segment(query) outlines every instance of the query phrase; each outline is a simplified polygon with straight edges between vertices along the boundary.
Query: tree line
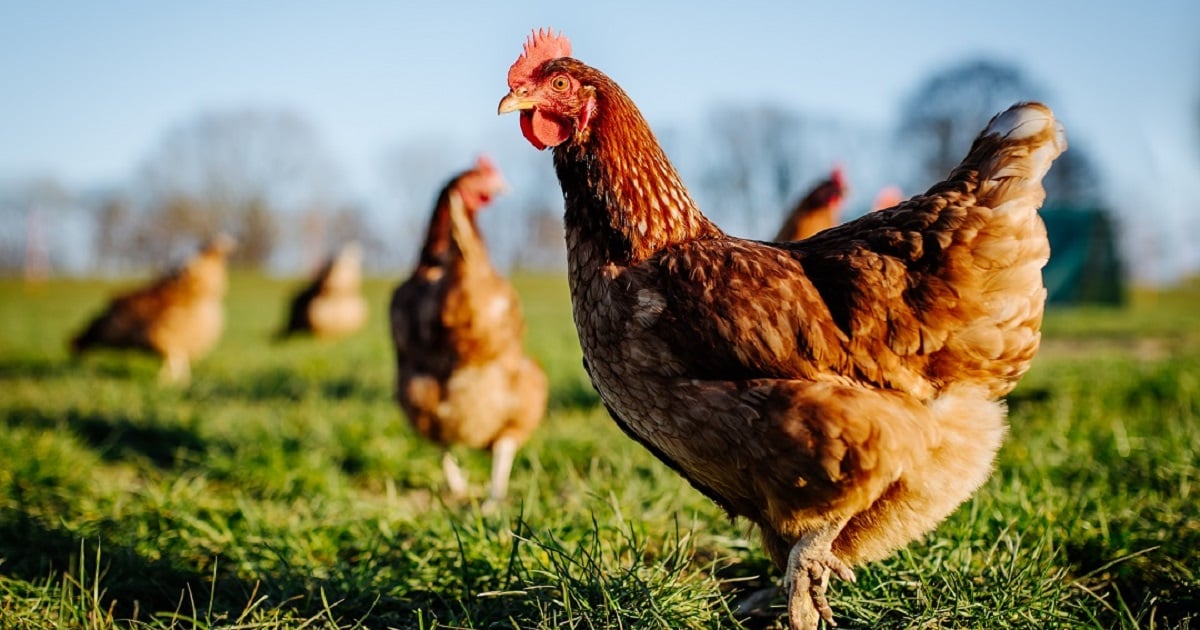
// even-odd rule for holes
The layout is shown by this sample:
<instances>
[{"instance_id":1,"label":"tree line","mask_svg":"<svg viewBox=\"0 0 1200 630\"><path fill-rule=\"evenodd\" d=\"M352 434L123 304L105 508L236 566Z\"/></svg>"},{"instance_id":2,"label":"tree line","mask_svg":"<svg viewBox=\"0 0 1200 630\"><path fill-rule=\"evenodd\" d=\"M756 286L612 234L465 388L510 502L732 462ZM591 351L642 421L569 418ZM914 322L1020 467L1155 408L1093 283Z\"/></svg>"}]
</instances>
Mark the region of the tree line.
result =
<instances>
[{"instance_id":1,"label":"tree line","mask_svg":"<svg viewBox=\"0 0 1200 630\"><path fill-rule=\"evenodd\" d=\"M404 266L414 245L395 245L402 236L417 238L434 194L429 183L443 180L472 157L452 154L433 139L408 141L387 152L382 165L391 205L403 207L404 232L388 239L380 236L378 212L368 214L365 203L352 201L338 168L310 122L286 109L204 112L167 130L137 168L129 184L109 190L74 193L48 179L0 187L4 229L0 236L0 269L40 273L68 265L55 257L72 250L62 239L88 240L90 261L81 261L85 270L116 274L157 266L186 254L198 241L222 229L240 241L234 264L250 268L272 267L298 273L309 270L324 253L350 239L362 242L370 259L386 261L382 266ZM767 238L794 199L839 160L861 176L852 215L865 210L875 187L893 183L910 195L941 179L956 164L990 116L1018 100L1053 100L1051 95L1014 65L989 58L962 62L929 75L901 105L894 129L881 131L769 104L733 104L714 107L696 130L662 125L658 134L699 201L728 232L754 238ZM521 220L508 216L484 226L503 265L536 268L560 268L563 263L559 193L546 160L523 159L501 165L507 175L523 180L508 203ZM1072 145L1047 176L1048 205L1105 206L1105 191L1084 139L1071 135ZM49 217L67 207L82 209L69 221L51 221Z\"/></svg>"}]
</instances>

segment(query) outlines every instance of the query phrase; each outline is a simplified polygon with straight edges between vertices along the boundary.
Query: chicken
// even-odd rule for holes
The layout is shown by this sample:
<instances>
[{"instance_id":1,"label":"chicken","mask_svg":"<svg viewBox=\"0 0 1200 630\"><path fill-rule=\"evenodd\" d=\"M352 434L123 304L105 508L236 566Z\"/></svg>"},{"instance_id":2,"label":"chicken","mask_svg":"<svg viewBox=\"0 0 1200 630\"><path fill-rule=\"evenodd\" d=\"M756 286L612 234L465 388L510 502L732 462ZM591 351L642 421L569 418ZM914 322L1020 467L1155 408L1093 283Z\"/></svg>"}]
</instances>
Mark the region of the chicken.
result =
<instances>
[{"instance_id":1,"label":"chicken","mask_svg":"<svg viewBox=\"0 0 1200 630\"><path fill-rule=\"evenodd\" d=\"M397 400L418 433L444 446L442 463L450 493L459 500L467 495L467 479L448 448L455 444L490 450L493 459L489 495L485 507L498 505L505 496L515 453L539 424L547 406L548 384L544 372L522 349L524 324L516 291L489 263L487 250L476 225L476 214L504 189L503 177L488 159L481 157L473 168L453 178L438 196L417 266L411 277L395 290L389 307L397 361Z\"/></svg>"},{"instance_id":2,"label":"chicken","mask_svg":"<svg viewBox=\"0 0 1200 630\"><path fill-rule=\"evenodd\" d=\"M829 178L820 182L804 197L794 207L776 235L772 240L778 242L795 241L810 237L820 231L832 227L840 222L840 215L847 187L843 170L840 165L834 167Z\"/></svg>"},{"instance_id":3,"label":"chicken","mask_svg":"<svg viewBox=\"0 0 1200 630\"><path fill-rule=\"evenodd\" d=\"M164 359L159 379L166 382L185 383L190 379L190 363L207 353L220 337L224 324L223 300L227 282L226 260L235 245L231 237L221 234L207 242L198 254L182 266L169 272L147 286L130 291L113 299L105 311L92 320L84 330L70 341L70 348L75 357L94 347L138 349L155 353Z\"/></svg>"},{"instance_id":4,"label":"chicken","mask_svg":"<svg viewBox=\"0 0 1200 630\"><path fill-rule=\"evenodd\" d=\"M330 258L317 272L311 282L294 295L290 304L288 319L284 327L276 334L276 338L281 340L300 334L310 334L318 338L335 339L357 332L364 326L367 319L367 305L361 291L362 269L362 248L357 242L351 242L343 246L336 256Z\"/></svg>"},{"instance_id":5,"label":"chicken","mask_svg":"<svg viewBox=\"0 0 1200 630\"><path fill-rule=\"evenodd\" d=\"M992 119L948 179L893 209L875 212L798 242L766 243L729 237L701 213L631 98L605 74L571 57L568 39L537 30L508 72L509 93L499 103L498 113L519 112L522 134L537 149L553 147L554 166L564 195L569 287L586 370L616 424L734 517L746 517L760 528L766 552L783 572L792 629L812 629L834 619L825 592L831 574L852 581L852 567L884 557L933 528L986 481L1006 429L1003 397L1028 369L1038 347L1045 295L1040 272L1050 250L1037 209L1045 197L1041 179L1066 145L1061 127L1044 104L1020 103Z\"/></svg>"},{"instance_id":6,"label":"chicken","mask_svg":"<svg viewBox=\"0 0 1200 630\"><path fill-rule=\"evenodd\" d=\"M888 209L900 204L904 199L900 188L894 185L890 185L880 189L872 203L870 209L871 212Z\"/></svg>"}]
</instances>

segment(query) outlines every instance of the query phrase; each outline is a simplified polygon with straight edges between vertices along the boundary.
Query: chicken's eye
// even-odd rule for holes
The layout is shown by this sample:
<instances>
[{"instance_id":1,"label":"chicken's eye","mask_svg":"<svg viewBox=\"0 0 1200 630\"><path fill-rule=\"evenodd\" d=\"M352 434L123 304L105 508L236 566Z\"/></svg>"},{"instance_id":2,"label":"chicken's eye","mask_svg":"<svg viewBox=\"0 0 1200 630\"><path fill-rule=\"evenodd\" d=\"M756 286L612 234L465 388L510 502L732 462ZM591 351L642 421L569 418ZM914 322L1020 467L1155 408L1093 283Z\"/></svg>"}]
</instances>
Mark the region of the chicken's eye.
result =
<instances>
[{"instance_id":1,"label":"chicken's eye","mask_svg":"<svg viewBox=\"0 0 1200 630\"><path fill-rule=\"evenodd\" d=\"M569 80L563 75L555 76L551 81L551 87L558 91L566 91L570 84Z\"/></svg>"}]
</instances>

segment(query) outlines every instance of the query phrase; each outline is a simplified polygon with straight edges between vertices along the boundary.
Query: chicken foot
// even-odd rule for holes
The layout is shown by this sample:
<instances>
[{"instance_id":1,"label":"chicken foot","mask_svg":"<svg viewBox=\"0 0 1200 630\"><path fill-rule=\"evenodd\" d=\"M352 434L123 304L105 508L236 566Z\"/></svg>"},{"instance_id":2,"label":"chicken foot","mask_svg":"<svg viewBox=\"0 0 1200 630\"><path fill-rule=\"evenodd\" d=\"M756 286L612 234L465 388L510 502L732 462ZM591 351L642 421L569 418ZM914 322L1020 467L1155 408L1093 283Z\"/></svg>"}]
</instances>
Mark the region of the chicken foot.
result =
<instances>
[{"instance_id":1,"label":"chicken foot","mask_svg":"<svg viewBox=\"0 0 1200 630\"><path fill-rule=\"evenodd\" d=\"M511 470L518 444L514 438L506 436L496 440L492 447L492 470L488 497L482 507L485 512L494 510L506 497ZM466 473L457 462L451 452L447 450L443 454L442 462L443 472L450 496L456 500L466 500L469 495L469 486Z\"/></svg>"},{"instance_id":2,"label":"chicken foot","mask_svg":"<svg viewBox=\"0 0 1200 630\"><path fill-rule=\"evenodd\" d=\"M492 466L489 495L482 508L485 513L494 511L505 500L513 461L518 447L517 441L513 437L505 436L496 440L492 447Z\"/></svg>"},{"instance_id":3,"label":"chicken foot","mask_svg":"<svg viewBox=\"0 0 1200 630\"><path fill-rule=\"evenodd\" d=\"M825 620L830 627L837 627L826 594L830 575L834 574L843 580L854 582L855 576L851 569L831 552L831 544L845 523L838 523L807 534L794 544L789 554L784 580L785 590L788 594L789 621L791 630L816 630L821 619Z\"/></svg>"},{"instance_id":4,"label":"chicken foot","mask_svg":"<svg viewBox=\"0 0 1200 630\"><path fill-rule=\"evenodd\" d=\"M185 355L178 353L166 353L158 375L159 383L186 385L190 382L190 365L189 358Z\"/></svg>"},{"instance_id":5,"label":"chicken foot","mask_svg":"<svg viewBox=\"0 0 1200 630\"><path fill-rule=\"evenodd\" d=\"M443 453L442 464L443 472L449 492L452 498L456 500L463 500L467 498L468 494L468 485L467 478L465 473L458 464L451 452L448 450Z\"/></svg>"},{"instance_id":6,"label":"chicken foot","mask_svg":"<svg viewBox=\"0 0 1200 630\"><path fill-rule=\"evenodd\" d=\"M492 448L492 455L493 459L492 466L489 499L500 501L506 497L508 484L515 455L518 445L516 440L511 437L506 436L497 439Z\"/></svg>"}]
</instances>

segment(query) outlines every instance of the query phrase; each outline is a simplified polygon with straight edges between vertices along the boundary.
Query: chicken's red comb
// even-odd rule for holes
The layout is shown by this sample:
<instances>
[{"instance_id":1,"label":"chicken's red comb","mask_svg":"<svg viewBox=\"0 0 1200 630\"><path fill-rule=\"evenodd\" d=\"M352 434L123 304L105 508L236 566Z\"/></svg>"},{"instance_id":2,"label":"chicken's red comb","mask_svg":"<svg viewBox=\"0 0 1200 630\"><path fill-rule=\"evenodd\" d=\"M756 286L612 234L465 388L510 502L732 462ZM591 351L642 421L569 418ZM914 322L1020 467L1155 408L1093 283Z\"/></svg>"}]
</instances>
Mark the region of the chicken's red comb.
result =
<instances>
[{"instance_id":1,"label":"chicken's red comb","mask_svg":"<svg viewBox=\"0 0 1200 630\"><path fill-rule=\"evenodd\" d=\"M837 185L843 189L846 185L844 167L842 163L838 162L834 165L831 175L831 180Z\"/></svg>"},{"instance_id":2,"label":"chicken's red comb","mask_svg":"<svg viewBox=\"0 0 1200 630\"><path fill-rule=\"evenodd\" d=\"M570 41L561 34L555 35L551 28L535 30L527 39L522 54L510 68L507 79L510 89L531 77L534 71L544 63L553 59L570 56L571 52Z\"/></svg>"}]
</instances>

